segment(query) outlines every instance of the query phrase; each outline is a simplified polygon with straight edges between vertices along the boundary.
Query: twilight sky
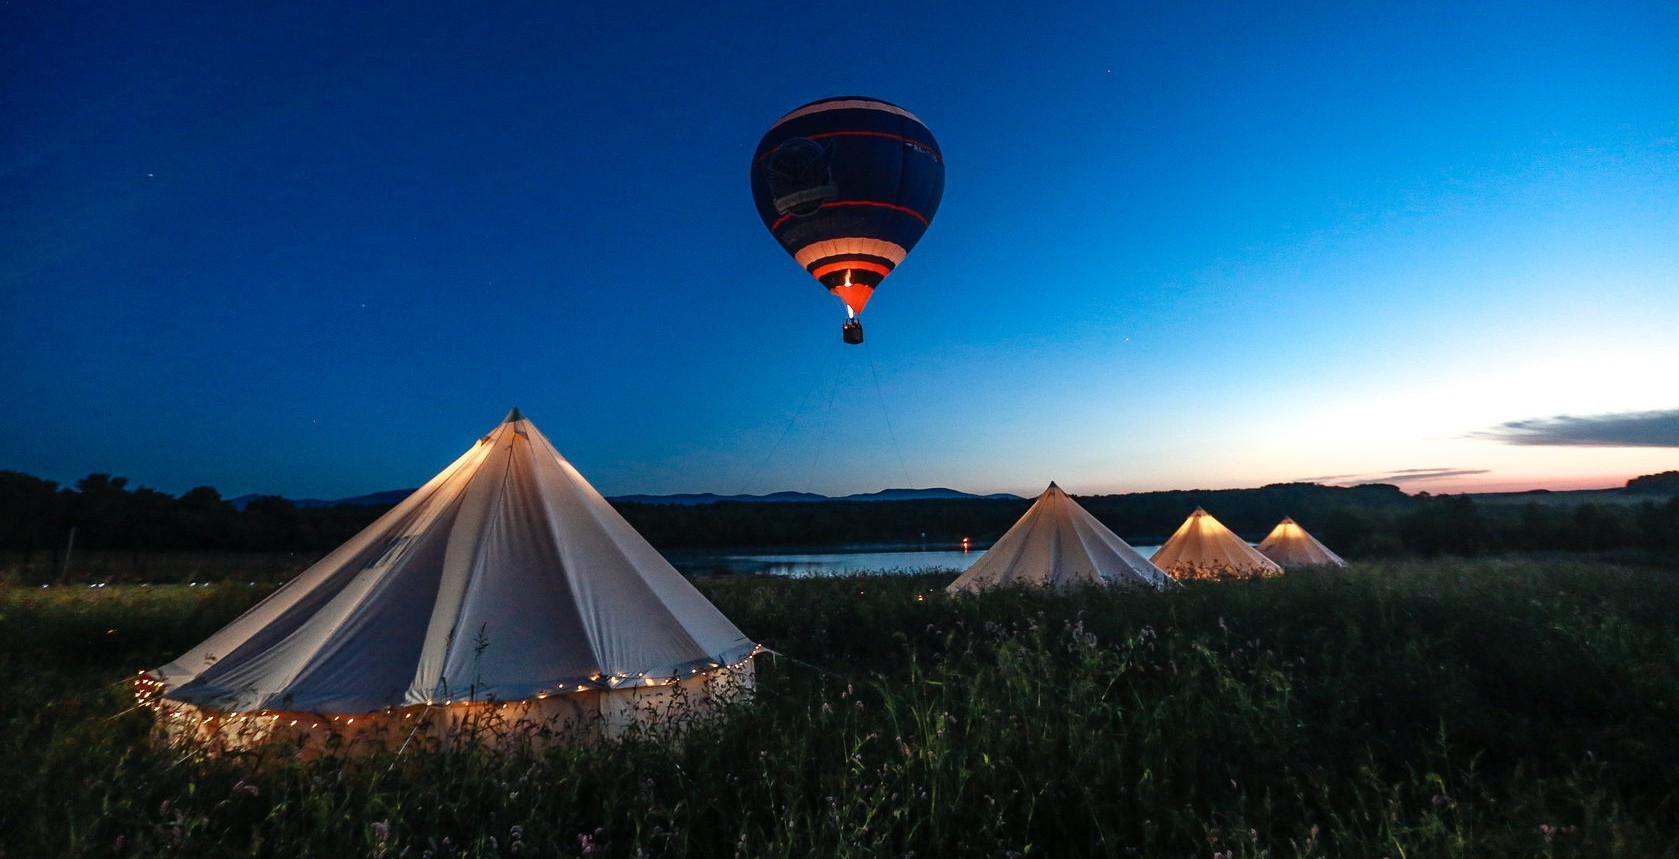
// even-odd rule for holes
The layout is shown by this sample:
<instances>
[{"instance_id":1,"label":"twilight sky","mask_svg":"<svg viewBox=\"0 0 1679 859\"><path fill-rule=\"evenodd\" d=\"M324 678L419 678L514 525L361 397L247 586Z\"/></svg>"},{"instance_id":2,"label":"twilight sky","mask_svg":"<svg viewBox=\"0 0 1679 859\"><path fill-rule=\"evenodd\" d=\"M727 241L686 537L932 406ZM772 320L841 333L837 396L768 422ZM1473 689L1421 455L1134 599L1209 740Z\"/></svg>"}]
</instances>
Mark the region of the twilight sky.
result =
<instances>
[{"instance_id":1,"label":"twilight sky","mask_svg":"<svg viewBox=\"0 0 1679 859\"><path fill-rule=\"evenodd\" d=\"M1060 3L630 4L534 2L283 4L0 2L0 465L66 483L102 471L176 495L192 487L326 499L421 484L518 405L602 492L857 492L908 485L1036 494L1052 478L1074 494L1252 486L1281 481L1393 482L1412 492L1611 486L1679 463L1679 5L1654 3ZM947 163L945 199L925 238L869 304L865 346L840 344L841 307L781 251L756 218L748 193L748 157L770 122L806 101L845 93L878 97L911 109L936 133Z\"/></svg>"}]
</instances>

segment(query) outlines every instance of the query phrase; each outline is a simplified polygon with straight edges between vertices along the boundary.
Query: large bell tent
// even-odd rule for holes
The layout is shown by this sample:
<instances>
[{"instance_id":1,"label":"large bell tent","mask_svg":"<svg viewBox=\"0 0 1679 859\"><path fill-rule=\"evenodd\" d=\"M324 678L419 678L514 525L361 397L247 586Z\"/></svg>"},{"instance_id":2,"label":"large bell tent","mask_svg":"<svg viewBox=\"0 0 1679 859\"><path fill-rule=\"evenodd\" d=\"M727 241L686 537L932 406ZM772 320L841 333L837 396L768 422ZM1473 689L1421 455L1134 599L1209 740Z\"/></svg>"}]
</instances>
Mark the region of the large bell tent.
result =
<instances>
[{"instance_id":1,"label":"large bell tent","mask_svg":"<svg viewBox=\"0 0 1679 859\"><path fill-rule=\"evenodd\" d=\"M1308 567L1346 567L1347 563L1290 518L1285 517L1256 548L1260 552L1287 570Z\"/></svg>"},{"instance_id":2,"label":"large bell tent","mask_svg":"<svg viewBox=\"0 0 1679 859\"><path fill-rule=\"evenodd\" d=\"M946 588L949 593L974 592L990 588L1016 586L1049 588L1059 590L1098 585L1140 585L1160 589L1175 582L1089 513L1052 481L1025 514L974 564Z\"/></svg>"},{"instance_id":3,"label":"large bell tent","mask_svg":"<svg viewBox=\"0 0 1679 859\"><path fill-rule=\"evenodd\" d=\"M175 661L142 675L137 685L171 734L238 748L277 734L308 741L334 735L404 741L422 725L433 735L456 731L472 717L493 713L498 723L565 736L611 734L682 707L708 706L720 693L750 685L756 646L636 532L516 408L502 423L412 495L263 601Z\"/></svg>"},{"instance_id":4,"label":"large bell tent","mask_svg":"<svg viewBox=\"0 0 1679 859\"><path fill-rule=\"evenodd\" d=\"M1151 558L1152 562L1178 580L1244 578L1282 574L1282 568L1249 545L1204 510L1198 507Z\"/></svg>"}]
</instances>

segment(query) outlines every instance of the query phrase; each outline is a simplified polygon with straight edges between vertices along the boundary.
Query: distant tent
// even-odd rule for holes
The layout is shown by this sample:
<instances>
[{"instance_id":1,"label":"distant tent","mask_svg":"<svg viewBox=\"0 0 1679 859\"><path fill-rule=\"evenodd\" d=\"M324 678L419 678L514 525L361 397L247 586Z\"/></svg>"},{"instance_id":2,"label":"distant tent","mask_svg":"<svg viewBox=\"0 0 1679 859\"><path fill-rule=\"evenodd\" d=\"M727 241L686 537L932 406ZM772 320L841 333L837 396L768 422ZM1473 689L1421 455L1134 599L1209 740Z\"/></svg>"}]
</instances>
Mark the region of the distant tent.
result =
<instances>
[{"instance_id":1,"label":"distant tent","mask_svg":"<svg viewBox=\"0 0 1679 859\"><path fill-rule=\"evenodd\" d=\"M1152 562L1179 580L1204 579L1245 578L1280 574L1284 571L1275 563L1257 551L1202 509L1198 507L1190 516L1152 557Z\"/></svg>"},{"instance_id":2,"label":"distant tent","mask_svg":"<svg viewBox=\"0 0 1679 859\"><path fill-rule=\"evenodd\" d=\"M1290 518L1285 517L1256 548L1259 552L1286 569L1320 566L1347 567L1346 562L1307 532Z\"/></svg>"},{"instance_id":3,"label":"distant tent","mask_svg":"<svg viewBox=\"0 0 1679 859\"><path fill-rule=\"evenodd\" d=\"M1173 580L1097 520L1052 482L1025 514L980 558L947 588L948 593L975 592L989 588L1015 586L1045 587L1061 590L1094 585L1144 585L1158 589L1173 584Z\"/></svg>"},{"instance_id":4,"label":"distant tent","mask_svg":"<svg viewBox=\"0 0 1679 859\"><path fill-rule=\"evenodd\" d=\"M276 734L308 744L331 736L402 741L422 725L439 737L486 720L549 737L614 734L637 722L666 718L673 707L705 706L729 689L750 687L756 645L715 608L602 498L517 408L490 434L377 521L220 631L169 664L141 676L137 691L160 712L169 733L237 749Z\"/></svg>"}]
</instances>

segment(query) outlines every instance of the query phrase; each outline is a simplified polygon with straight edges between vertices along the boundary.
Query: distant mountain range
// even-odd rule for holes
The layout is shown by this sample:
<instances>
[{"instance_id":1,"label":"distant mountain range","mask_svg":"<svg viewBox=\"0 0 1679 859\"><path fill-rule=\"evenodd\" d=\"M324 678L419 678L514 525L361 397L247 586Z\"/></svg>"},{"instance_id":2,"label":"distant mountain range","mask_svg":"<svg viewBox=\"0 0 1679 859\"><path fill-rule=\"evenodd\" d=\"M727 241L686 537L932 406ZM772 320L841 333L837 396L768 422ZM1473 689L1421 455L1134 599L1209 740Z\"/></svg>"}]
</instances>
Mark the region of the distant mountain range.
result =
<instances>
[{"instance_id":1,"label":"distant mountain range","mask_svg":"<svg viewBox=\"0 0 1679 859\"><path fill-rule=\"evenodd\" d=\"M836 497L810 493L786 491L763 495L698 493L663 495L635 494L608 497L608 501L619 502L688 506L727 502L809 502L832 501L893 501L943 499L992 499L1021 500L1020 496L1007 493L978 495L940 487L921 489L898 488ZM319 508L341 506L393 506L413 493L415 489L385 491L335 500L309 499L286 499L299 508ZM245 495L226 500L236 509L243 510L253 501L264 496Z\"/></svg>"},{"instance_id":2,"label":"distant mountain range","mask_svg":"<svg viewBox=\"0 0 1679 859\"><path fill-rule=\"evenodd\" d=\"M341 499L326 500L320 499L285 499L298 508L327 508L339 506L393 506L414 493L415 489L389 490ZM255 494L226 499L227 503L242 511L253 501L267 496Z\"/></svg>"},{"instance_id":3,"label":"distant mountain range","mask_svg":"<svg viewBox=\"0 0 1679 859\"><path fill-rule=\"evenodd\" d=\"M741 494L690 493L665 495L633 494L607 497L609 501L657 505L692 506L729 502L909 501L918 500L983 499L1023 500L1021 496L1005 493L979 495L941 487L919 489L896 488L836 497L804 492L783 491L761 495ZM1679 470L1631 479L1625 488L1590 490L1531 490L1524 492L1468 493L1476 501L1494 504L1522 504L1533 502L1545 504L1598 503L1635 503L1653 496L1679 494ZM413 493L415 489L398 489L339 499L286 499L299 508L326 508L338 506L393 506ZM227 500L237 510L244 510L252 501L265 496L245 495ZM1211 490L1132 493L1138 495L1208 494ZM1254 490L1220 490L1217 492L1250 492ZM1266 488L1286 487L1293 484L1275 484ZM1395 487L1389 487L1395 494L1403 494Z\"/></svg>"},{"instance_id":4,"label":"distant mountain range","mask_svg":"<svg viewBox=\"0 0 1679 859\"><path fill-rule=\"evenodd\" d=\"M676 505L695 505L722 502L807 502L830 501L892 501L942 499L969 499L982 498L1020 500L1020 496L1007 493L979 495L941 487L921 489L898 488L836 497L804 492L780 492L763 495L742 494L725 496L712 493L662 495L635 494L609 497L608 501Z\"/></svg>"}]
</instances>

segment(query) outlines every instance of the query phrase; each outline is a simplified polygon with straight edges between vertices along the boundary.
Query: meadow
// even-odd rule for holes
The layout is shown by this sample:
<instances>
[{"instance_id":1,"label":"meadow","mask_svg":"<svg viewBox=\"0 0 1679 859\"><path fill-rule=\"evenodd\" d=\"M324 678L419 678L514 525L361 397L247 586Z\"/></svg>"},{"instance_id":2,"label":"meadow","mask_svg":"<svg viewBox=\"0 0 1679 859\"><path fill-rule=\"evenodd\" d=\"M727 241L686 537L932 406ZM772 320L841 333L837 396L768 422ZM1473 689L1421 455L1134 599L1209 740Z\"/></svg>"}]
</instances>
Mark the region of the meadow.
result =
<instances>
[{"instance_id":1,"label":"meadow","mask_svg":"<svg viewBox=\"0 0 1679 859\"><path fill-rule=\"evenodd\" d=\"M721 576L698 584L743 630L776 652L759 657L759 692L687 733L540 751L467 745L371 756L300 758L283 745L220 759L181 753L151 741L149 711L135 711L123 679L198 642L268 590L242 582L204 586L0 587L0 849L4 856L744 856L1070 856L1225 857L1676 856L1679 844L1679 573L1597 560L1555 558L1363 562L1344 572L1301 572L1258 582L1192 584L1170 593L1092 591L1064 596L1016 591L946 599L947 573L796 580Z\"/></svg>"}]
</instances>

